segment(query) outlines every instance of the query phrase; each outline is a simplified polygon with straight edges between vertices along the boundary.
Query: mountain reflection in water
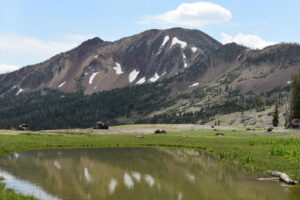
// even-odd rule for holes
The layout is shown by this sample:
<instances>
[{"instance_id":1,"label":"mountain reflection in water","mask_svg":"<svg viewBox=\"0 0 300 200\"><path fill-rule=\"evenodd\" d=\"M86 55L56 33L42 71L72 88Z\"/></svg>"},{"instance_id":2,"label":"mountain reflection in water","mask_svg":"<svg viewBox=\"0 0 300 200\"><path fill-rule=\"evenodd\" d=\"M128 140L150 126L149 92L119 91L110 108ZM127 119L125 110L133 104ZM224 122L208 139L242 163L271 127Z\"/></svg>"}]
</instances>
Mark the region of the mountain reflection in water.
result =
<instances>
[{"instance_id":1,"label":"mountain reflection in water","mask_svg":"<svg viewBox=\"0 0 300 200\"><path fill-rule=\"evenodd\" d=\"M168 200L200 199L213 200L263 200L267 199L294 200L299 199L299 187L287 187L275 182L256 182L257 177L244 173L243 170L222 164L209 155L200 151L191 149L159 148L104 148L100 149L82 149L38 150L12 154L8 156L0 158L0 177L4 175L6 186L25 194L32 194L40 199L61 200L118 199L139 200L143 199Z\"/></svg>"}]
</instances>

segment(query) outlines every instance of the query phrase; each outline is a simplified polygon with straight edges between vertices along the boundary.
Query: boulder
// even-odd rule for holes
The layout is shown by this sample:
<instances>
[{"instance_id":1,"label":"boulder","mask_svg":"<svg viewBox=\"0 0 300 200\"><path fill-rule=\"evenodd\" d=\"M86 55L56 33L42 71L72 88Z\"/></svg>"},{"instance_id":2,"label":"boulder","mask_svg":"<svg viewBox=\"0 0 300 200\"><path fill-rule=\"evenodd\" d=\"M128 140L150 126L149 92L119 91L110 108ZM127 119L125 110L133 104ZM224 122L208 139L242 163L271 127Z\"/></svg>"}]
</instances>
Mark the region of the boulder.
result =
<instances>
[{"instance_id":1,"label":"boulder","mask_svg":"<svg viewBox=\"0 0 300 200\"><path fill-rule=\"evenodd\" d=\"M288 128L300 128L300 119L294 119L290 121L287 125Z\"/></svg>"},{"instance_id":2,"label":"boulder","mask_svg":"<svg viewBox=\"0 0 300 200\"><path fill-rule=\"evenodd\" d=\"M109 128L107 124L101 121L97 121L99 122L96 122L93 128L96 129L108 129Z\"/></svg>"},{"instance_id":3,"label":"boulder","mask_svg":"<svg viewBox=\"0 0 300 200\"><path fill-rule=\"evenodd\" d=\"M235 123L236 119L234 119L229 121L228 120L227 125L233 125L231 124Z\"/></svg>"},{"instance_id":4,"label":"boulder","mask_svg":"<svg viewBox=\"0 0 300 200\"><path fill-rule=\"evenodd\" d=\"M224 136L224 134L222 133L216 133L215 136Z\"/></svg>"},{"instance_id":5,"label":"boulder","mask_svg":"<svg viewBox=\"0 0 300 200\"><path fill-rule=\"evenodd\" d=\"M271 127L267 129L267 132L272 132L273 130L273 128Z\"/></svg>"},{"instance_id":6,"label":"boulder","mask_svg":"<svg viewBox=\"0 0 300 200\"><path fill-rule=\"evenodd\" d=\"M166 131L164 130L158 130L160 129L154 131L156 132L153 133L158 134L166 134Z\"/></svg>"},{"instance_id":7,"label":"boulder","mask_svg":"<svg viewBox=\"0 0 300 200\"><path fill-rule=\"evenodd\" d=\"M27 124L25 123L23 123L18 126L18 130L25 131L29 130L29 128Z\"/></svg>"}]
</instances>

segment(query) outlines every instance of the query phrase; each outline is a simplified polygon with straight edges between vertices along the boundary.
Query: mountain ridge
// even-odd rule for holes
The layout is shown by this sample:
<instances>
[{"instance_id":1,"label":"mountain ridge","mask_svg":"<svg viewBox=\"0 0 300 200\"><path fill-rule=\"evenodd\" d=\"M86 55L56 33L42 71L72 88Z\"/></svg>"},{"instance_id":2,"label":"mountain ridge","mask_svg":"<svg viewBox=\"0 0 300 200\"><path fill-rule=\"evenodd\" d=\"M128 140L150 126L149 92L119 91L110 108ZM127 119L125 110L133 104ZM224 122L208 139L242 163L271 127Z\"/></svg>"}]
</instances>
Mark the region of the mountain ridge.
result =
<instances>
[{"instance_id":1,"label":"mountain ridge","mask_svg":"<svg viewBox=\"0 0 300 200\"><path fill-rule=\"evenodd\" d=\"M24 77L13 78L10 87L16 87L23 90L21 92L34 91L46 87L61 90L65 92L73 92L84 87L87 95L95 92L112 89L118 87L122 87L136 83L139 79L140 83L156 81L164 75L170 77L183 71L191 65L199 54L206 54L221 46L221 44L212 38L200 31L177 28L172 29L160 30L155 29L146 31L129 37L123 38L114 42L106 42L97 37L86 41L77 47L69 51L57 55L39 64L25 67L20 73L25 72ZM7 85L7 79L9 79L10 75L0 75L0 81L1 85ZM91 81L88 80L93 74L99 72ZM135 69L136 72L130 80L129 76ZM37 73L42 69L48 73ZM94 81L96 84L87 84ZM20 76L17 72L12 72ZM102 71L105 75L100 75ZM26 80L28 74L30 75ZM6 76L9 78L2 78ZM128 78L124 77L125 74Z\"/></svg>"},{"instance_id":2,"label":"mountain ridge","mask_svg":"<svg viewBox=\"0 0 300 200\"><path fill-rule=\"evenodd\" d=\"M205 123L213 119L216 114L237 112L253 108L262 109L261 104L270 106L277 101L282 101L289 93L290 88L289 83L291 75L295 73L300 66L300 44L277 44L257 51L234 43L223 45L199 31L194 31L176 28L168 30L151 30L113 42L106 42L98 38L90 39L79 46L65 53L60 54L40 64L23 68L15 72L0 76L0 121L11 126L24 122L32 124L35 129L45 129L75 127L88 127L98 120L108 121L113 124L132 123L175 123ZM185 54L188 67L184 67L184 58ZM197 45L197 53L192 51ZM40 117L43 123L37 123ZM182 37L190 37L182 41Z\"/></svg>"}]
</instances>

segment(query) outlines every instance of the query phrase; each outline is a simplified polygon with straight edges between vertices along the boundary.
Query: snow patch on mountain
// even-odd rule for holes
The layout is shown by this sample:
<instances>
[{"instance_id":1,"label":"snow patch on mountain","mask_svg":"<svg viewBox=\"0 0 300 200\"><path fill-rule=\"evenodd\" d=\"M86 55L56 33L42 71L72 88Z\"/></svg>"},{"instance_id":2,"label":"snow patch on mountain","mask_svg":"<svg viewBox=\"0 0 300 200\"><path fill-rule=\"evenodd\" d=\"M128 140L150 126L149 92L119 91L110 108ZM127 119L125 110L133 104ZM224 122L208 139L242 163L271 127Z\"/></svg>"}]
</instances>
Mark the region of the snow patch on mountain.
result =
<instances>
[{"instance_id":1,"label":"snow patch on mountain","mask_svg":"<svg viewBox=\"0 0 300 200\"><path fill-rule=\"evenodd\" d=\"M89 84L92 84L94 79L99 72L95 72L90 76L89 80Z\"/></svg>"},{"instance_id":2,"label":"snow patch on mountain","mask_svg":"<svg viewBox=\"0 0 300 200\"><path fill-rule=\"evenodd\" d=\"M155 82L161 77L156 73L155 74L151 79L150 77L149 81L154 83Z\"/></svg>"},{"instance_id":3,"label":"snow patch on mountain","mask_svg":"<svg viewBox=\"0 0 300 200\"><path fill-rule=\"evenodd\" d=\"M58 88L60 88L65 85L66 81L65 81L59 85Z\"/></svg>"},{"instance_id":4,"label":"snow patch on mountain","mask_svg":"<svg viewBox=\"0 0 300 200\"><path fill-rule=\"evenodd\" d=\"M195 87L199 85L198 81L197 83L195 83L189 86L189 88Z\"/></svg>"},{"instance_id":5,"label":"snow patch on mountain","mask_svg":"<svg viewBox=\"0 0 300 200\"><path fill-rule=\"evenodd\" d=\"M118 75L125 73L122 71L120 63L116 62L115 64L117 65L114 67L113 67L116 72L117 76Z\"/></svg>"},{"instance_id":6,"label":"snow patch on mountain","mask_svg":"<svg viewBox=\"0 0 300 200\"><path fill-rule=\"evenodd\" d=\"M171 38L168 36L169 35L165 36L165 39L164 37L163 43L162 43L160 48L163 48L169 40Z\"/></svg>"},{"instance_id":7,"label":"snow patch on mountain","mask_svg":"<svg viewBox=\"0 0 300 200\"><path fill-rule=\"evenodd\" d=\"M184 60L184 68L187 68L188 66L186 60Z\"/></svg>"},{"instance_id":8,"label":"snow patch on mountain","mask_svg":"<svg viewBox=\"0 0 300 200\"><path fill-rule=\"evenodd\" d=\"M136 80L137 77L139 73L139 70L138 72L135 68L129 75L129 81L130 83Z\"/></svg>"},{"instance_id":9,"label":"snow patch on mountain","mask_svg":"<svg viewBox=\"0 0 300 200\"><path fill-rule=\"evenodd\" d=\"M168 35L166 36L165 37L161 45L157 54L159 54L163 51L162 50L168 41L169 41L170 37Z\"/></svg>"},{"instance_id":10,"label":"snow patch on mountain","mask_svg":"<svg viewBox=\"0 0 300 200\"><path fill-rule=\"evenodd\" d=\"M181 45L181 48L185 48L187 45L188 44L184 41L179 40L177 37L174 37L172 41L171 47L170 48L172 48L172 46L173 46L177 44Z\"/></svg>"},{"instance_id":11,"label":"snow patch on mountain","mask_svg":"<svg viewBox=\"0 0 300 200\"><path fill-rule=\"evenodd\" d=\"M135 84L140 85L144 83L145 83L146 79L144 76L143 78L142 78Z\"/></svg>"},{"instance_id":12,"label":"snow patch on mountain","mask_svg":"<svg viewBox=\"0 0 300 200\"><path fill-rule=\"evenodd\" d=\"M184 68L187 68L188 66L186 60L187 58L185 54L183 52L183 56Z\"/></svg>"},{"instance_id":13,"label":"snow patch on mountain","mask_svg":"<svg viewBox=\"0 0 300 200\"><path fill-rule=\"evenodd\" d=\"M17 96L25 90L21 88L20 88L16 94L16 96Z\"/></svg>"},{"instance_id":14,"label":"snow patch on mountain","mask_svg":"<svg viewBox=\"0 0 300 200\"><path fill-rule=\"evenodd\" d=\"M198 47L193 47L190 49L194 52L192 53L196 53L198 49L196 48Z\"/></svg>"}]
</instances>

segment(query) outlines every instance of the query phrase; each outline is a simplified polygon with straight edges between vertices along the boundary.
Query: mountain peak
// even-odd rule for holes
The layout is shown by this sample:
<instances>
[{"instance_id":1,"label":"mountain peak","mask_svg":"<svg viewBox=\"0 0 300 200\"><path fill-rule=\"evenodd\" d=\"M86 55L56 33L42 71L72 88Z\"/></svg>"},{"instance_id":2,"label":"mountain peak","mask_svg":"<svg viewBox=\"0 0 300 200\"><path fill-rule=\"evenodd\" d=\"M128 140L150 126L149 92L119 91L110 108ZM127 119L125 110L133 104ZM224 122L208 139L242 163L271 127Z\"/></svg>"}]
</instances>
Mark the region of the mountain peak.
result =
<instances>
[{"instance_id":1,"label":"mountain peak","mask_svg":"<svg viewBox=\"0 0 300 200\"><path fill-rule=\"evenodd\" d=\"M166 30L153 29L113 42L102 41L98 36L85 41L77 47L65 53L62 53L40 64L34 65L30 68L26 68L28 72L25 74L20 74L18 79L14 79L12 75L9 81L1 82L1 79L8 79L8 77L0 77L0 83L7 87L11 91L13 87L22 88L23 93L38 90L46 87L60 90L64 92L74 92L81 88L86 94L90 94L101 91L159 81L171 77L188 69L195 61L199 55L207 55L214 51L222 46L219 42L199 30L192 30L175 27L177 28L165 29Z\"/></svg>"},{"instance_id":2,"label":"mountain peak","mask_svg":"<svg viewBox=\"0 0 300 200\"><path fill-rule=\"evenodd\" d=\"M81 46L95 46L105 43L105 41L104 41L98 37L94 37L94 38L89 39L81 43L82 44L78 46L80 47Z\"/></svg>"}]
</instances>

